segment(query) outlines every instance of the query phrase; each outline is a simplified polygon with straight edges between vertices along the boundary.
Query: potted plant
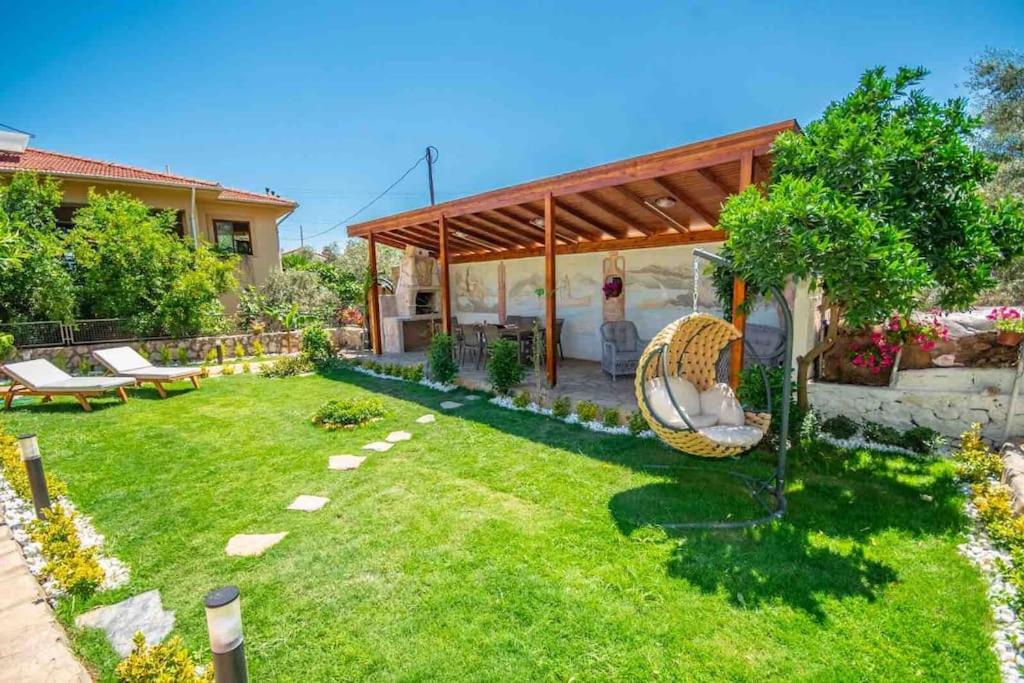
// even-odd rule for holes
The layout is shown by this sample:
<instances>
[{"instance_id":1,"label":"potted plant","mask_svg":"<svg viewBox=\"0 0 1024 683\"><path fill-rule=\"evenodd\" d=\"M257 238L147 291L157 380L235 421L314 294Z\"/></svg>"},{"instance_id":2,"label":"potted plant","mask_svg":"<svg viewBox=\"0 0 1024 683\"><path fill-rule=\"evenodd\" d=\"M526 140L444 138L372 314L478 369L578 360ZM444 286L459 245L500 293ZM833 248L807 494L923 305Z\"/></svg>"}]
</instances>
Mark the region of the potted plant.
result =
<instances>
[{"instance_id":1,"label":"potted plant","mask_svg":"<svg viewBox=\"0 0 1024 683\"><path fill-rule=\"evenodd\" d=\"M994 321L997 332L996 343L1004 346L1015 347L1019 345L1024 337L1024 321L1019 310L1011 307L1003 306L992 309L987 318Z\"/></svg>"},{"instance_id":2,"label":"potted plant","mask_svg":"<svg viewBox=\"0 0 1024 683\"><path fill-rule=\"evenodd\" d=\"M607 278L602 287L603 293L606 300L621 296L623 289L623 281L621 277L617 276L611 276Z\"/></svg>"}]
</instances>

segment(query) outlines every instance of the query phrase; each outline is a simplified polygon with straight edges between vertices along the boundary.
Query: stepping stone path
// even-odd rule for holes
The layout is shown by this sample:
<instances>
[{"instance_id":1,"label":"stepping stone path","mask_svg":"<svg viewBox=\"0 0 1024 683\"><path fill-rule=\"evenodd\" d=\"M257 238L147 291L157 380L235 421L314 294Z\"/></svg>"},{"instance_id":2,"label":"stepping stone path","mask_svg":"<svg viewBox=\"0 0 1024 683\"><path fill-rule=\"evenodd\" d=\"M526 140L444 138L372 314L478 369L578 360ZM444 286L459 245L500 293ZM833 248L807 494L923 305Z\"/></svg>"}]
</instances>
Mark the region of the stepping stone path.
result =
<instances>
[{"instance_id":1,"label":"stepping stone path","mask_svg":"<svg viewBox=\"0 0 1024 683\"><path fill-rule=\"evenodd\" d=\"M385 439L385 441L393 444L394 443L411 440L412 434L408 432L402 431L397 431L389 434Z\"/></svg>"},{"instance_id":2,"label":"stepping stone path","mask_svg":"<svg viewBox=\"0 0 1024 683\"><path fill-rule=\"evenodd\" d=\"M382 442L378 441L363 446L363 450L370 450L378 452L385 452L389 450L393 447L393 443L386 442Z\"/></svg>"},{"instance_id":3,"label":"stepping stone path","mask_svg":"<svg viewBox=\"0 0 1024 683\"><path fill-rule=\"evenodd\" d=\"M317 511L329 502L329 498L310 495L300 495L286 508L289 510L295 510L309 512Z\"/></svg>"},{"instance_id":4,"label":"stepping stone path","mask_svg":"<svg viewBox=\"0 0 1024 683\"><path fill-rule=\"evenodd\" d=\"M358 468L365 460L365 456L343 455L338 455L329 457L329 469L334 470L353 470Z\"/></svg>"},{"instance_id":5,"label":"stepping stone path","mask_svg":"<svg viewBox=\"0 0 1024 683\"><path fill-rule=\"evenodd\" d=\"M462 403L451 401L443 401L440 405L441 408L446 410L451 409L462 407Z\"/></svg>"},{"instance_id":6,"label":"stepping stone path","mask_svg":"<svg viewBox=\"0 0 1024 683\"><path fill-rule=\"evenodd\" d=\"M428 424L436 422L436 417L432 414L428 414L420 417L416 419L416 422L420 424Z\"/></svg>"},{"instance_id":7,"label":"stepping stone path","mask_svg":"<svg viewBox=\"0 0 1024 683\"><path fill-rule=\"evenodd\" d=\"M469 395L464 398L464 400L469 401L477 401L482 399L479 395Z\"/></svg>"},{"instance_id":8,"label":"stepping stone path","mask_svg":"<svg viewBox=\"0 0 1024 683\"><path fill-rule=\"evenodd\" d=\"M141 631L145 636L147 644L152 645L162 642L173 628L175 620L174 612L163 609L159 590L152 590L115 604L96 608L78 616L74 622L81 628L98 628L103 630L111 646L121 658L129 656L133 648L132 639L135 633Z\"/></svg>"},{"instance_id":9,"label":"stepping stone path","mask_svg":"<svg viewBox=\"0 0 1024 683\"><path fill-rule=\"evenodd\" d=\"M280 542L287 535L287 531L269 534L238 534L229 539L226 549L226 554L230 556L257 556L263 554L266 550Z\"/></svg>"}]
</instances>

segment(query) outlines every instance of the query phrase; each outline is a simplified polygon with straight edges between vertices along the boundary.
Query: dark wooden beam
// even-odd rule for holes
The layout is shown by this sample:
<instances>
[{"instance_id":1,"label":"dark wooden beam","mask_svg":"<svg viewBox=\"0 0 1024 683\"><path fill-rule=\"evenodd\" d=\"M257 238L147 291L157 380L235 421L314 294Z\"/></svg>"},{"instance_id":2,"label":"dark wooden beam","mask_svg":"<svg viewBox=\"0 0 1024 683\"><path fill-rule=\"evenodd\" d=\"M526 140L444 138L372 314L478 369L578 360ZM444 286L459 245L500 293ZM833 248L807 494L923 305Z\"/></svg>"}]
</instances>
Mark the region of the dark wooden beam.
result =
<instances>
[{"instance_id":1,"label":"dark wooden beam","mask_svg":"<svg viewBox=\"0 0 1024 683\"><path fill-rule=\"evenodd\" d=\"M709 226L713 226L717 225L718 220L716 216L702 207L695 198L665 179L654 178L650 180L664 191L673 197L691 213L703 219Z\"/></svg>"},{"instance_id":2,"label":"dark wooden beam","mask_svg":"<svg viewBox=\"0 0 1024 683\"><path fill-rule=\"evenodd\" d=\"M448 227L443 213L438 222L438 228L440 248L439 257L441 309L442 321L442 328L447 335L452 335L451 316L451 304L449 286L449 260L448 237Z\"/></svg>"},{"instance_id":3,"label":"dark wooden beam","mask_svg":"<svg viewBox=\"0 0 1024 683\"><path fill-rule=\"evenodd\" d=\"M746 316L743 310L747 290L745 281L739 277L734 277L733 281L732 304L732 323L741 335L745 335ZM731 345L730 384L734 389L738 388L744 360L744 343L741 341ZM739 185L740 193L753 183L754 160L753 153L744 155L741 159Z\"/></svg>"},{"instance_id":4,"label":"dark wooden beam","mask_svg":"<svg viewBox=\"0 0 1024 683\"><path fill-rule=\"evenodd\" d=\"M616 240L608 240L596 242L583 242L567 245L557 245L556 252L559 256L572 254L595 253L636 249L723 242L727 235L721 230L695 230L682 233L669 232L650 236L634 236ZM462 254L452 256L451 263L470 263L544 256L545 252L544 247L539 247L492 253Z\"/></svg>"},{"instance_id":5,"label":"dark wooden beam","mask_svg":"<svg viewBox=\"0 0 1024 683\"><path fill-rule=\"evenodd\" d=\"M376 242L375 236L371 233L368 239L368 265L371 282L369 293L369 311L371 319L370 329L371 335L371 347L374 354L381 355L382 351L382 343L377 265Z\"/></svg>"},{"instance_id":6,"label":"dark wooden beam","mask_svg":"<svg viewBox=\"0 0 1024 683\"><path fill-rule=\"evenodd\" d=\"M556 307L557 302L556 291L556 207L553 195L549 192L544 198L545 246L544 245L545 257L546 340L546 367L549 386L554 387L557 383L557 358L556 353L557 339L555 334L557 314Z\"/></svg>"}]
</instances>

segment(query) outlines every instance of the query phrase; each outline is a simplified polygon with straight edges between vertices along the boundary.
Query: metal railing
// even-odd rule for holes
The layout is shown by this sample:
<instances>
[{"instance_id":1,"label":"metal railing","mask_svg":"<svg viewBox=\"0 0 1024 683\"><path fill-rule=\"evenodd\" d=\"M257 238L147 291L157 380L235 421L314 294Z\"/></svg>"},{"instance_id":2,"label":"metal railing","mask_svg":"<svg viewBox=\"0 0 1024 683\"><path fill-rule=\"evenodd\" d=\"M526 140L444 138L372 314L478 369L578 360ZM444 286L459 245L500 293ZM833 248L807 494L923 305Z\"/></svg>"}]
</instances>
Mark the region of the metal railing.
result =
<instances>
[{"instance_id":1,"label":"metal railing","mask_svg":"<svg viewBox=\"0 0 1024 683\"><path fill-rule=\"evenodd\" d=\"M0 331L13 335L15 346L21 348L31 348L53 346L68 346L82 344L168 338L167 334L140 335L135 332L129 319L121 318L78 320L69 323L54 321L48 321L0 324Z\"/></svg>"}]
</instances>

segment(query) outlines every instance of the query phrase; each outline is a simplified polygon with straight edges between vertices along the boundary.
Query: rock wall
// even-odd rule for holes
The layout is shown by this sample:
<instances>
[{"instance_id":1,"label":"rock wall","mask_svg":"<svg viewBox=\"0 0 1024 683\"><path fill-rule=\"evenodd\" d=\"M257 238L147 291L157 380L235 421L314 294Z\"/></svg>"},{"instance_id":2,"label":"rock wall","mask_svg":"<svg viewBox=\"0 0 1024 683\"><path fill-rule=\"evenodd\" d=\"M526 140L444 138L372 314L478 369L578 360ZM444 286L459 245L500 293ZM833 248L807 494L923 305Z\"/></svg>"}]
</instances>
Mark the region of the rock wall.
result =
<instances>
[{"instance_id":1,"label":"rock wall","mask_svg":"<svg viewBox=\"0 0 1024 683\"><path fill-rule=\"evenodd\" d=\"M858 421L873 421L905 430L915 426L926 426L950 438L957 438L975 422L981 424L983 437L1001 443L1004 436L1012 386L1015 371L1011 369L946 368L942 369L900 371L894 387L883 387L815 382L809 384L809 399L815 410L826 417L843 415ZM1024 436L1024 397L1018 397L1010 438Z\"/></svg>"},{"instance_id":2,"label":"rock wall","mask_svg":"<svg viewBox=\"0 0 1024 683\"><path fill-rule=\"evenodd\" d=\"M241 344L246 356L253 355L254 342L258 340L263 346L263 353L269 355L299 351L301 332L292 333L290 343L285 332L266 332L258 335L242 334L133 342L119 342L84 345L19 349L16 353L16 360L45 359L73 374L102 374L101 369L90 354L94 350L129 345L147 356L153 364L165 364L165 359L161 349L167 348L170 352L170 364L179 364L179 349L185 349L190 364L204 361L208 353L223 344L227 352L226 361L234 357L236 344ZM328 329L337 348L361 350L365 347L363 327L344 326Z\"/></svg>"}]
</instances>

